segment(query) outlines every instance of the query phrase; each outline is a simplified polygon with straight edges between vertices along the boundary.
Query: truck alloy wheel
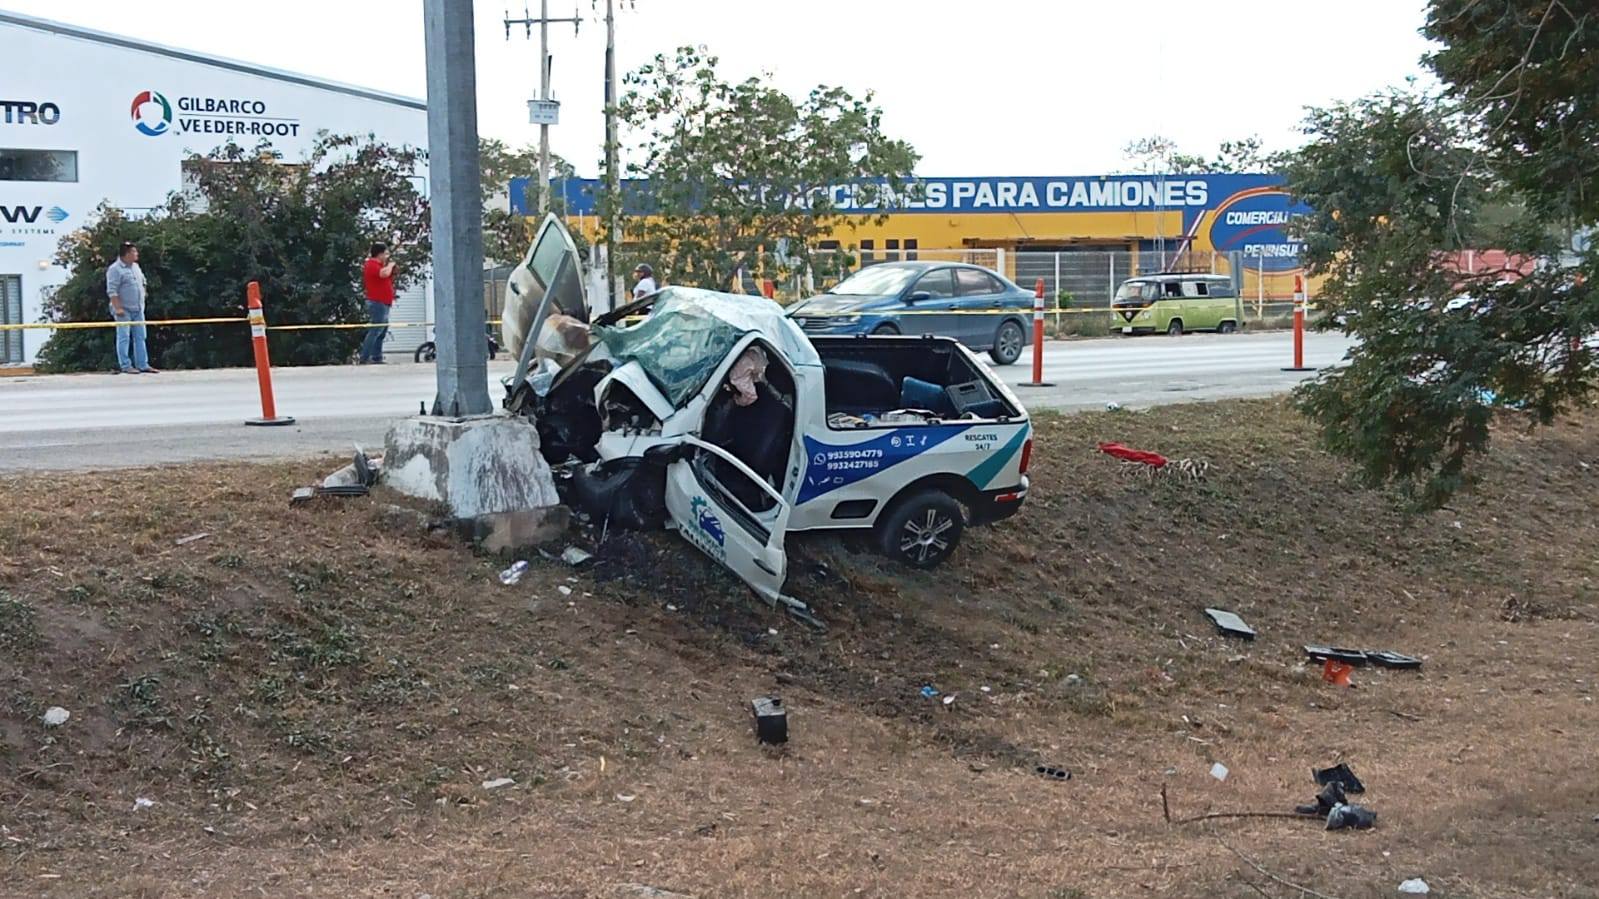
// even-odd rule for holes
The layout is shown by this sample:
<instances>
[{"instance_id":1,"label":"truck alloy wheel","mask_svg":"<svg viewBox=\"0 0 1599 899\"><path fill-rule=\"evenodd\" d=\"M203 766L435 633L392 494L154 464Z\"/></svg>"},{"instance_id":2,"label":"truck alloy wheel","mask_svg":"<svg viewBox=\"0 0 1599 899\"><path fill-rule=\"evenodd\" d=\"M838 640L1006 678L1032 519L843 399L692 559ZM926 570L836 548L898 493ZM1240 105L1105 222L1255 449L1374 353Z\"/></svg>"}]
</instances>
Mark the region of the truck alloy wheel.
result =
<instances>
[{"instance_id":1,"label":"truck alloy wheel","mask_svg":"<svg viewBox=\"0 0 1599 899\"><path fill-rule=\"evenodd\" d=\"M959 503L942 491L928 490L916 494L896 504L877 525L879 547L883 554L913 567L925 569L935 567L946 559L957 546L964 528L964 513Z\"/></svg>"}]
</instances>

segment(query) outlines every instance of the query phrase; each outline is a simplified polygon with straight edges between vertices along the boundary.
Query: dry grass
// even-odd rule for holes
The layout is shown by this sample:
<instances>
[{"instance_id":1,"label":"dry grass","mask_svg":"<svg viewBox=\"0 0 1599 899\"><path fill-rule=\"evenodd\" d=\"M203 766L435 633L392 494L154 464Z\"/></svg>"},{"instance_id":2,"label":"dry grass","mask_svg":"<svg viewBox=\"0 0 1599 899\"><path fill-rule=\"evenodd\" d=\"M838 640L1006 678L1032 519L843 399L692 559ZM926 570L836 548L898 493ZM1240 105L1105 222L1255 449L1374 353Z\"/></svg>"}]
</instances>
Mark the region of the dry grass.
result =
<instances>
[{"instance_id":1,"label":"dry grass","mask_svg":"<svg viewBox=\"0 0 1599 899\"><path fill-rule=\"evenodd\" d=\"M590 571L537 560L522 585L505 589L493 576L504 560L481 557L365 500L288 509L287 491L332 463L242 465L3 480L9 513L0 526L0 895L115 896L215 895L598 896L633 882L704 896L1297 896L1223 848L1220 839L1280 878L1344 899L1393 895L1399 880L1420 875L1442 896L1594 896L1599 877L1593 657L1599 653L1595 503L1599 417L1570 423L1532 439L1505 429L1481 489L1449 511L1410 516L1389 497L1356 489L1280 402L1247 402L1040 420L1034 495L1019 519L973 532L950 567L930 574L900 572L831 538L794 541L790 584L832 627L822 636L766 610L670 534L611 539ZM1315 822L1251 818L1171 827L1161 819L1162 784L1178 817L1224 809L1284 810L1313 796L1308 769L1342 759L1365 778L1378 829L1326 834ZM1423 673L1358 671L1356 691L1329 688L1300 663L1304 641L1391 648L1427 657ZM1213 462L1207 481L1127 481L1092 446L1103 438ZM774 690L790 705L792 743L778 751L753 744L747 701ZM1235 609L1262 633L1253 645L1224 642L1198 614L1210 603ZM37 718L51 704L73 711L65 727L46 731ZM1032 775L1036 763L1072 769L1065 784ZM917 693L927 682L958 697L948 708ZM1219 759L1233 771L1224 784L1205 773ZM505 775L518 783L489 793L480 782Z\"/></svg>"}]
</instances>

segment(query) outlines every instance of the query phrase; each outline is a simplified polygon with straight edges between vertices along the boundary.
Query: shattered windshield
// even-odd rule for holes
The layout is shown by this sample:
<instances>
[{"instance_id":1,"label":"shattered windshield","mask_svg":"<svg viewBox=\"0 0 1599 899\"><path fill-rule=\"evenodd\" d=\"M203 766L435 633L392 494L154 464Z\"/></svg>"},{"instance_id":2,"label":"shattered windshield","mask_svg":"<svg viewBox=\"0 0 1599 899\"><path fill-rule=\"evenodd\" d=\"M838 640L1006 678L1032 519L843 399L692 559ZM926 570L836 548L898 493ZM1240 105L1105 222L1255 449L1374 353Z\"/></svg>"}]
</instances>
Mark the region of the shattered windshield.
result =
<instances>
[{"instance_id":1,"label":"shattered windshield","mask_svg":"<svg viewBox=\"0 0 1599 899\"><path fill-rule=\"evenodd\" d=\"M698 393L742 337L752 331L761 333L795 365L821 365L815 350L777 304L763 298L720 293L690 288L670 287L662 291L650 318L628 327L597 326L593 331L617 365L636 360L649 378L675 408L680 408Z\"/></svg>"}]
</instances>

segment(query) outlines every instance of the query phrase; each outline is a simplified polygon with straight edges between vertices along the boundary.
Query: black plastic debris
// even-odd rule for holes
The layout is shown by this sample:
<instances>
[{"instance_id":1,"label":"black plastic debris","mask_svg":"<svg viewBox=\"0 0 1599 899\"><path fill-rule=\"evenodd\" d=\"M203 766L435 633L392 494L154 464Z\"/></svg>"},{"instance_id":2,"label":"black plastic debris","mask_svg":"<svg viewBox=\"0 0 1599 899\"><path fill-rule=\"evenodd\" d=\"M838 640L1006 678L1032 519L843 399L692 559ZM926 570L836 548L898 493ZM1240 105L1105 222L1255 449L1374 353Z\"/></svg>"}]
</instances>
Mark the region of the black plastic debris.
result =
<instances>
[{"instance_id":1,"label":"black plastic debris","mask_svg":"<svg viewBox=\"0 0 1599 899\"><path fill-rule=\"evenodd\" d=\"M290 501L292 505L298 505L306 503L314 499L317 494L317 489L314 487L301 487L294 490Z\"/></svg>"},{"instance_id":2,"label":"black plastic debris","mask_svg":"<svg viewBox=\"0 0 1599 899\"><path fill-rule=\"evenodd\" d=\"M1071 778L1070 770L1042 765L1038 765L1035 769L1035 773L1048 779L1059 781L1065 781Z\"/></svg>"},{"instance_id":3,"label":"black plastic debris","mask_svg":"<svg viewBox=\"0 0 1599 899\"><path fill-rule=\"evenodd\" d=\"M1367 654L1361 650L1336 647L1313 645L1306 645L1302 648L1310 658L1320 661L1330 659L1355 666L1364 666L1368 660Z\"/></svg>"},{"instance_id":4,"label":"black plastic debris","mask_svg":"<svg viewBox=\"0 0 1599 899\"><path fill-rule=\"evenodd\" d=\"M378 480L377 470L373 467L369 458L364 451L357 449L354 455L352 464L358 484L368 487L375 486Z\"/></svg>"},{"instance_id":5,"label":"black plastic debris","mask_svg":"<svg viewBox=\"0 0 1599 899\"><path fill-rule=\"evenodd\" d=\"M1422 665L1422 661L1418 658L1390 651L1368 651L1364 654L1372 663L1380 667L1395 669L1410 670L1419 669Z\"/></svg>"},{"instance_id":6,"label":"black plastic debris","mask_svg":"<svg viewBox=\"0 0 1599 899\"><path fill-rule=\"evenodd\" d=\"M370 492L370 488L362 484L315 488L317 495L345 497L367 496Z\"/></svg>"},{"instance_id":7,"label":"black plastic debris","mask_svg":"<svg viewBox=\"0 0 1599 899\"><path fill-rule=\"evenodd\" d=\"M1342 783L1334 781L1326 784L1317 796L1315 803L1311 804L1296 806L1294 810L1297 814L1322 818L1326 817L1334 807L1348 803Z\"/></svg>"},{"instance_id":8,"label":"black plastic debris","mask_svg":"<svg viewBox=\"0 0 1599 899\"><path fill-rule=\"evenodd\" d=\"M1376 813L1368 808L1354 804L1339 804L1329 811L1326 822L1326 830L1353 829L1366 829L1375 826Z\"/></svg>"},{"instance_id":9,"label":"black plastic debris","mask_svg":"<svg viewBox=\"0 0 1599 899\"><path fill-rule=\"evenodd\" d=\"M779 744L787 742L788 736L786 717L786 712L779 697L760 697L752 701L756 735L759 742L770 744Z\"/></svg>"},{"instance_id":10,"label":"black plastic debris","mask_svg":"<svg viewBox=\"0 0 1599 899\"><path fill-rule=\"evenodd\" d=\"M1235 613L1225 610L1214 608L1204 608L1205 614L1210 617L1220 633L1225 636L1232 636L1251 641L1256 638L1256 631L1250 627Z\"/></svg>"},{"instance_id":11,"label":"black plastic debris","mask_svg":"<svg viewBox=\"0 0 1599 899\"><path fill-rule=\"evenodd\" d=\"M1336 782L1346 793L1359 794L1364 793L1365 789L1362 783L1346 763L1341 763L1332 767L1312 770L1313 778L1317 786L1325 786Z\"/></svg>"}]
</instances>

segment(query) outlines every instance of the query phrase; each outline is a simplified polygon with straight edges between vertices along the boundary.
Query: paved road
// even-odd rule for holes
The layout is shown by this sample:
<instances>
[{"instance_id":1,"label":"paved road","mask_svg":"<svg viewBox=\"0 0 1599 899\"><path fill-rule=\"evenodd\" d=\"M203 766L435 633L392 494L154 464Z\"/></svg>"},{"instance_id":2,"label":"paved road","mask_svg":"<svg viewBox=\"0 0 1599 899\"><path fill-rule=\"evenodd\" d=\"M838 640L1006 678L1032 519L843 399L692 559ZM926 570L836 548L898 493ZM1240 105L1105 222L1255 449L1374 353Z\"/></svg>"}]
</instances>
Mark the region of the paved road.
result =
<instances>
[{"instance_id":1,"label":"paved road","mask_svg":"<svg viewBox=\"0 0 1599 899\"><path fill-rule=\"evenodd\" d=\"M254 370L242 369L138 375L35 376L0 379L0 471L118 467L219 458L262 458L299 456L349 448L353 443L379 448L390 419L415 413L436 392L432 365L394 364L382 367L283 368L273 372L279 411L297 418L295 427L246 429L241 422L260 413ZM1018 389L1029 408L1097 409L1112 401L1133 408L1180 402L1267 395L1287 390L1307 375L1279 370L1291 361L1290 336L1282 331L1247 335L1202 335L1052 342L1046 346L1044 375L1055 387ZM1311 334L1307 341L1307 364L1324 367L1339 361L1351 342L1340 335ZM504 392L498 382L513 366L504 360L489 365L490 395L497 405ZM1030 356L1000 372L1013 385L1030 378Z\"/></svg>"}]
</instances>

